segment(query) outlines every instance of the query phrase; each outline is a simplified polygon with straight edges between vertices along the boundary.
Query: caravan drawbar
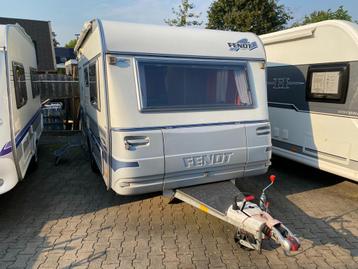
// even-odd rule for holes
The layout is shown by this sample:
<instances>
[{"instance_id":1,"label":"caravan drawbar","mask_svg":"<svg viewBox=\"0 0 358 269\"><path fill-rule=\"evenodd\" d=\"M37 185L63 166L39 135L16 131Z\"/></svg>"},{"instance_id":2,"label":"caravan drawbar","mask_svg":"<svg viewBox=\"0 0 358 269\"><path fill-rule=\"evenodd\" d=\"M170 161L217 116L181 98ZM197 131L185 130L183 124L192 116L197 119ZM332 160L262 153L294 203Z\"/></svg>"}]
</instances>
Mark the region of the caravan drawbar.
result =
<instances>
[{"instance_id":1,"label":"caravan drawbar","mask_svg":"<svg viewBox=\"0 0 358 269\"><path fill-rule=\"evenodd\" d=\"M259 38L251 33L244 33L147 25L98 20L94 20L85 24L75 48L79 65L82 120L83 132L88 142L92 166L99 170L108 188L121 195L129 195L159 191L182 200L236 226L238 230L237 238L239 243L250 248L260 249L262 239L272 237L288 251L298 249L299 242L288 229L269 215L264 207L259 207L241 193L229 180L263 174L269 169L271 153L271 141L266 94L265 51Z\"/></svg>"},{"instance_id":2,"label":"caravan drawbar","mask_svg":"<svg viewBox=\"0 0 358 269\"><path fill-rule=\"evenodd\" d=\"M0 25L0 195L12 189L18 182L24 178L32 159L37 162L37 146L42 130L42 120L40 108L40 93L33 83L33 79L37 69L36 54L33 42L20 25Z\"/></svg>"}]
</instances>

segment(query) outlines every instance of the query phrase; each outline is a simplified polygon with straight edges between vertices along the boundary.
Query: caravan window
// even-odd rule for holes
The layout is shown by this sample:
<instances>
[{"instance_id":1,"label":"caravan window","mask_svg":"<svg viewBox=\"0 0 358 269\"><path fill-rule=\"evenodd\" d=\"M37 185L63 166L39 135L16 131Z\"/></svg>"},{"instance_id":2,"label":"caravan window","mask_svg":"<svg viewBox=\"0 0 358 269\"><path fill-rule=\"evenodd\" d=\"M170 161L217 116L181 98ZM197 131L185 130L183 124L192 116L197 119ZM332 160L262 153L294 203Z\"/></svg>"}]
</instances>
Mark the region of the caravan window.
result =
<instances>
[{"instance_id":1,"label":"caravan window","mask_svg":"<svg viewBox=\"0 0 358 269\"><path fill-rule=\"evenodd\" d=\"M13 75L15 92L16 104L18 109L25 105L27 102L28 97L27 94L26 82L25 71L23 65L18 63L13 63Z\"/></svg>"},{"instance_id":2,"label":"caravan window","mask_svg":"<svg viewBox=\"0 0 358 269\"><path fill-rule=\"evenodd\" d=\"M245 64L221 64L202 62L198 63L176 62L159 62L148 60L138 61L140 84L141 101L143 110L153 110L158 109L162 110L201 109L233 109L252 106L253 102L249 86L247 73Z\"/></svg>"},{"instance_id":3,"label":"caravan window","mask_svg":"<svg viewBox=\"0 0 358 269\"><path fill-rule=\"evenodd\" d=\"M40 95L40 90L38 82L37 71L35 68L30 68L31 87L32 89L32 97L35 98Z\"/></svg>"},{"instance_id":4,"label":"caravan window","mask_svg":"<svg viewBox=\"0 0 358 269\"><path fill-rule=\"evenodd\" d=\"M348 86L349 74L349 68L348 64L329 64L325 65L314 65L309 67L308 73L307 94L307 98L309 101L320 102L345 103L346 95Z\"/></svg>"},{"instance_id":5,"label":"caravan window","mask_svg":"<svg viewBox=\"0 0 358 269\"><path fill-rule=\"evenodd\" d=\"M98 91L97 74L97 61L94 62L89 64L89 84L90 98L90 102L96 109L100 110L99 96Z\"/></svg>"}]
</instances>

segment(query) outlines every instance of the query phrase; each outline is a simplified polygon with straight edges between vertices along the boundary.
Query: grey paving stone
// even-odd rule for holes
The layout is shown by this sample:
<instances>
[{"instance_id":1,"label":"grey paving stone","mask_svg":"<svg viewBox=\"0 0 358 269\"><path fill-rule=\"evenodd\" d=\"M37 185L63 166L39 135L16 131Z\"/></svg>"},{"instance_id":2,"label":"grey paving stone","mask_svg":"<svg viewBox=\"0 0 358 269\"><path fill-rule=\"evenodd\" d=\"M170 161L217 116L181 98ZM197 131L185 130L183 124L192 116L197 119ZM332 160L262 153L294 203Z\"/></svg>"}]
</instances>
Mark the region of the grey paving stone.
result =
<instances>
[{"instance_id":1,"label":"grey paving stone","mask_svg":"<svg viewBox=\"0 0 358 269\"><path fill-rule=\"evenodd\" d=\"M267 193L270 200L274 216L283 220L303 240L300 252L288 256L275 244L265 242L263 253L243 250L233 242L234 227L202 212L184 203L168 204L168 199L157 194L128 197L118 196L112 191L107 191L100 176L92 173L84 154L78 150L67 156L59 166L55 166L52 152L58 145L45 144L40 147L40 167L32 172L11 192L0 196L0 268L160 268L338 268L358 268L358 185L326 173L281 159L274 159L270 172L277 175L278 181ZM267 175L253 178L241 179L237 183L242 191L259 196L262 189L267 183Z\"/></svg>"}]
</instances>

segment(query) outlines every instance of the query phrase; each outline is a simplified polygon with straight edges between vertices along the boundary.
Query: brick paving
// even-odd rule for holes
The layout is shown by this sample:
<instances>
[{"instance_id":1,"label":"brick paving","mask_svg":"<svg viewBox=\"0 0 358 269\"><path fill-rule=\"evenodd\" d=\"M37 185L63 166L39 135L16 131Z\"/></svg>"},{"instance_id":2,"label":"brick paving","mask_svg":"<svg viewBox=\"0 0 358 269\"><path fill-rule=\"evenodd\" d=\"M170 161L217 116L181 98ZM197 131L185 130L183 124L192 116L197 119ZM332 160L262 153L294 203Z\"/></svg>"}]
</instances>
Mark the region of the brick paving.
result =
<instances>
[{"instance_id":1,"label":"brick paving","mask_svg":"<svg viewBox=\"0 0 358 269\"><path fill-rule=\"evenodd\" d=\"M329 174L281 159L274 159L271 171L277 175L277 184L268 192L274 216L284 221L302 239L302 250L295 254L287 256L272 242L265 243L262 254L242 249L235 244L233 238L235 230L232 226L206 214L184 203L168 204L168 199L157 194L127 197L118 196L113 191L106 191L102 178L91 171L86 155L79 149L72 152L56 167L51 153L59 146L48 144L40 146L40 165L37 169L29 173L28 177L10 192L0 197L0 268L177 268L358 268L358 185ZM239 180L238 184L243 191L257 195L267 182L267 176Z\"/></svg>"}]
</instances>

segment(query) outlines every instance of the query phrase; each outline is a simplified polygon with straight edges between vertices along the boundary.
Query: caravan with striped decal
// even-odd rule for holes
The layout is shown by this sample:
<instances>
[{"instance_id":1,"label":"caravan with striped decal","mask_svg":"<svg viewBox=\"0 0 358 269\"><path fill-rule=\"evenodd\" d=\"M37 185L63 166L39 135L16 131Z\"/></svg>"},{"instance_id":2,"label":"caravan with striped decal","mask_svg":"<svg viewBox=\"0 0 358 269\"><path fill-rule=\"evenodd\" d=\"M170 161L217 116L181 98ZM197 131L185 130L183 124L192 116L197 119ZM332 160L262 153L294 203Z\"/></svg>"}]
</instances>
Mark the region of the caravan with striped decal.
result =
<instances>
[{"instance_id":1,"label":"caravan with striped decal","mask_svg":"<svg viewBox=\"0 0 358 269\"><path fill-rule=\"evenodd\" d=\"M40 107L41 106L38 88L34 87L32 78L36 71L37 66L36 55L34 45L31 39L25 32L23 28L17 25L0 25L0 195L10 190L20 181L25 177L27 171L31 161L37 162L37 144L42 132L42 121Z\"/></svg>"},{"instance_id":2,"label":"caravan with striped decal","mask_svg":"<svg viewBox=\"0 0 358 269\"><path fill-rule=\"evenodd\" d=\"M358 24L349 22L336 20L330 20L259 36L265 45L268 64L268 91L269 113L272 130L273 153L358 182Z\"/></svg>"},{"instance_id":3,"label":"caravan with striped decal","mask_svg":"<svg viewBox=\"0 0 358 269\"><path fill-rule=\"evenodd\" d=\"M97 20L93 20L85 25L75 49L78 56L83 124L88 141L93 167L98 167L108 188L124 195L172 190L182 187L221 181L266 173L270 163L271 149L270 127L268 120L265 77L265 54L263 46L257 36L251 33L245 33L136 24Z\"/></svg>"}]
</instances>

